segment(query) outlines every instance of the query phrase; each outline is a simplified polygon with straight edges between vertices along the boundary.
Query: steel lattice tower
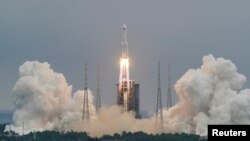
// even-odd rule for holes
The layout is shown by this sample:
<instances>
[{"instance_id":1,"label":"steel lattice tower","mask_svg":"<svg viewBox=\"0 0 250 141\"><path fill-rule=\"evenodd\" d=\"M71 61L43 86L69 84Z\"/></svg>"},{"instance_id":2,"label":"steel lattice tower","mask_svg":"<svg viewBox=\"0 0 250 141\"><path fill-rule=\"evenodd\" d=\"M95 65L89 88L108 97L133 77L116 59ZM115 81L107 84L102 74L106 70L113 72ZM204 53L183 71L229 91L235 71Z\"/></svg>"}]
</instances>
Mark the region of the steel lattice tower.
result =
<instances>
[{"instance_id":1,"label":"steel lattice tower","mask_svg":"<svg viewBox=\"0 0 250 141\"><path fill-rule=\"evenodd\" d=\"M100 111L99 110L101 106L101 102L100 89L100 65L98 61L97 68L97 84L96 99L96 111Z\"/></svg>"},{"instance_id":2,"label":"steel lattice tower","mask_svg":"<svg viewBox=\"0 0 250 141\"><path fill-rule=\"evenodd\" d=\"M84 93L83 108L83 112L82 116L83 120L88 121L89 121L89 108L88 97L88 93L87 78L87 62L85 62L85 80Z\"/></svg>"},{"instance_id":3,"label":"steel lattice tower","mask_svg":"<svg viewBox=\"0 0 250 141\"><path fill-rule=\"evenodd\" d=\"M160 74L160 62L158 62L158 86L157 95L157 99L156 114L156 127L158 131L163 132L164 130L163 119L162 110L162 106L161 93L161 89Z\"/></svg>"},{"instance_id":4,"label":"steel lattice tower","mask_svg":"<svg viewBox=\"0 0 250 141\"><path fill-rule=\"evenodd\" d=\"M167 100L167 109L168 109L172 107L172 97L171 94L172 96L171 91L171 79L170 66L170 62L168 65L168 87Z\"/></svg>"},{"instance_id":5,"label":"steel lattice tower","mask_svg":"<svg viewBox=\"0 0 250 141\"><path fill-rule=\"evenodd\" d=\"M22 136L24 136L24 120L22 123Z\"/></svg>"}]
</instances>

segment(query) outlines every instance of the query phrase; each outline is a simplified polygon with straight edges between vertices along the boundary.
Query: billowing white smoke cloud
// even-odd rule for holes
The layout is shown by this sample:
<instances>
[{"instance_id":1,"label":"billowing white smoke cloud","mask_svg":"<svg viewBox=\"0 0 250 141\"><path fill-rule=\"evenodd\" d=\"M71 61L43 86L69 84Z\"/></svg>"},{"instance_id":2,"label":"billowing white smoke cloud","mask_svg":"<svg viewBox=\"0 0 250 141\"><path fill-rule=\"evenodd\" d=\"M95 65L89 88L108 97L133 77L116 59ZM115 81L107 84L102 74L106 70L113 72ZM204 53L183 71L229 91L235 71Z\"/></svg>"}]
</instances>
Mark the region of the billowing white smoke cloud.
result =
<instances>
[{"instance_id":1,"label":"billowing white smoke cloud","mask_svg":"<svg viewBox=\"0 0 250 141\"><path fill-rule=\"evenodd\" d=\"M182 131L190 133L195 133L201 135L207 135L207 124L250 124L250 89L242 90L241 89L246 80L246 77L238 72L236 67L230 60L226 60L222 58L215 58L211 55L203 56L203 63L201 67L197 69L192 69L186 72L177 82L175 86L176 92L178 95L180 101L172 108L168 111L164 112L166 121L167 119L166 127L170 126L170 131Z\"/></svg>"},{"instance_id":2,"label":"billowing white smoke cloud","mask_svg":"<svg viewBox=\"0 0 250 141\"><path fill-rule=\"evenodd\" d=\"M83 95L83 91L79 91L75 93L72 99L72 87L68 85L63 75L59 73L54 72L50 67L49 63L42 63L35 61L32 62L28 61L19 67L19 78L15 85L13 89L14 97L15 111L13 116L14 126L10 125L8 129L10 128L20 133L24 124L25 131L42 130L58 130L66 128L70 124L71 120L79 120L81 117L81 110ZM92 112L90 113L94 113L94 108L91 104L90 108ZM90 93L90 103L94 99Z\"/></svg>"},{"instance_id":3,"label":"billowing white smoke cloud","mask_svg":"<svg viewBox=\"0 0 250 141\"><path fill-rule=\"evenodd\" d=\"M24 133L28 133L32 131L55 130L65 130L86 131L90 133L90 135L96 136L100 136L104 134L112 134L118 132L120 133L125 130L128 131L138 131L144 128L144 131L153 132L152 128L146 128L144 120L139 121L135 119L133 113L123 113L120 108L116 106L108 107L102 107L97 115L93 103L93 97L91 91L88 91L89 95L90 119L89 123L83 121L82 119L83 99L84 91L80 90L72 95L72 89L70 85L68 85L63 75L53 71L48 63L42 63L35 61L32 62L28 61L19 67L19 78L13 89L14 97L15 111L13 117L14 125L8 125L5 130L13 130L21 134L23 123L24 125Z\"/></svg>"},{"instance_id":4,"label":"billowing white smoke cloud","mask_svg":"<svg viewBox=\"0 0 250 141\"><path fill-rule=\"evenodd\" d=\"M83 95L84 91L80 90L72 95L72 88L67 83L63 75L53 71L48 63L35 62L25 62L19 69L19 78L13 89L14 94L16 110L13 117L14 124L6 127L6 130L13 130L21 134L22 124L23 122L25 133L35 130L65 130L86 131L93 136L100 136L104 134L109 134L120 133L123 131L143 131L149 133L157 133L154 117L139 120L134 118L133 113L123 113L121 109L117 106L103 107L96 113L93 103L93 96L89 90L90 114L90 119L89 123L82 121L82 115ZM183 75L176 83L175 88L179 98L179 102L173 107L168 110L164 109L164 120L165 132L178 132L195 133L201 135L207 135L207 124L250 124L250 89L240 90L245 82L246 77L238 73L236 67L231 61L220 58L215 58L211 55L203 56L203 63L200 68L190 70Z\"/></svg>"}]
</instances>

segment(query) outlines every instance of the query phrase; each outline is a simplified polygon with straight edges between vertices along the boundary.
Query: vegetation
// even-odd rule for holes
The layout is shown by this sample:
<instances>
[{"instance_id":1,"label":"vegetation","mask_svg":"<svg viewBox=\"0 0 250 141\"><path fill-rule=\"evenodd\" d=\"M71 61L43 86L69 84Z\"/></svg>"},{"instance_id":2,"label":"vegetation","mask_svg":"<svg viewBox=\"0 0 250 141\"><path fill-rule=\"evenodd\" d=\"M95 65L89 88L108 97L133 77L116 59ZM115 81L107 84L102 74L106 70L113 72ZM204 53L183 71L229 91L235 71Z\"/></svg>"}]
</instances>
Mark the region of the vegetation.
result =
<instances>
[{"instance_id":1,"label":"vegetation","mask_svg":"<svg viewBox=\"0 0 250 141\"><path fill-rule=\"evenodd\" d=\"M186 134L182 133L183 134L168 134L164 133L155 135L149 134L147 134L143 132L137 132L133 133L129 132L124 132L120 134L115 133L115 134L111 136L109 135L105 135L99 138L94 137L90 137L86 132L82 132L66 131L68 132L62 131L47 131L31 133L28 134L23 136L20 136L13 132L4 132L4 130L5 124L0 124L0 140L3 141L19 141L23 140L28 141L204 141L208 140L197 135L190 134Z\"/></svg>"},{"instance_id":2,"label":"vegetation","mask_svg":"<svg viewBox=\"0 0 250 141\"><path fill-rule=\"evenodd\" d=\"M6 124L0 124L0 133L1 135L4 131Z\"/></svg>"}]
</instances>

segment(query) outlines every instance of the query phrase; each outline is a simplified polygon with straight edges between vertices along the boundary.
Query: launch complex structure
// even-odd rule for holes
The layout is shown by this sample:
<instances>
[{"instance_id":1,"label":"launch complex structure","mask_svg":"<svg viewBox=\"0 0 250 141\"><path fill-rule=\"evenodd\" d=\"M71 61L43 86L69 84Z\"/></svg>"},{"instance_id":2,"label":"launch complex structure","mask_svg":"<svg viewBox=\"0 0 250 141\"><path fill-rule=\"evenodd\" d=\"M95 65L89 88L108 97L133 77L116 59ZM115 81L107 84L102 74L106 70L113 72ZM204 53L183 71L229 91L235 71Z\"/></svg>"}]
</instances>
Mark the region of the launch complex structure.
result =
<instances>
[{"instance_id":1,"label":"launch complex structure","mask_svg":"<svg viewBox=\"0 0 250 141\"><path fill-rule=\"evenodd\" d=\"M122 106L124 112L132 111L131 110L135 112L135 117L137 118L141 118L140 111L140 103L139 88L139 84L135 83L135 81L130 79L129 72L129 60L128 51L127 32L127 28L125 24L124 23L122 30L122 40L121 44L122 52L120 59L120 68L119 81L117 85L116 83L117 89L117 105Z\"/></svg>"},{"instance_id":2,"label":"launch complex structure","mask_svg":"<svg viewBox=\"0 0 250 141\"><path fill-rule=\"evenodd\" d=\"M126 112L133 111L135 114L135 118L141 118L140 109L140 85L130 78L129 73L129 59L128 52L127 31L127 27L124 23L122 30L121 54L120 61L120 67L119 80L117 84L116 83L117 91L117 105L121 107L125 113ZM158 65L158 83L157 96L156 117L156 124L160 126L158 126L159 130L163 131L164 127L163 128L162 108L162 104L160 78L160 62ZM88 96L87 75L87 64L85 61L85 82L84 93L83 108L83 112L82 116L83 120L88 121L89 119L89 109ZM98 112L101 106L100 87L99 64L97 66L97 82L96 107L96 108ZM171 92L170 71L170 63L169 66L168 86L167 103L167 109L171 108L172 104Z\"/></svg>"}]
</instances>

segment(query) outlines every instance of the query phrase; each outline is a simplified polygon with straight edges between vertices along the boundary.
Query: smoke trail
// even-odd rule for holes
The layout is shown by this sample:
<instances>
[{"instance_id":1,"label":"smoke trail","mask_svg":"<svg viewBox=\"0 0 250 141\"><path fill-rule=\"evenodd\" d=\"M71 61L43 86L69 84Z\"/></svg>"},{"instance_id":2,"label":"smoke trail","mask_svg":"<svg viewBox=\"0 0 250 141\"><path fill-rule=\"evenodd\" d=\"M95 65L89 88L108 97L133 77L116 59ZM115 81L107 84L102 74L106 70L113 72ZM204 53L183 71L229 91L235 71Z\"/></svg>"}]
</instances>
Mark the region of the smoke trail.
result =
<instances>
[{"instance_id":1,"label":"smoke trail","mask_svg":"<svg viewBox=\"0 0 250 141\"><path fill-rule=\"evenodd\" d=\"M32 62L27 61L19 69L19 78L13 89L14 103L16 109L13 118L13 125L6 126L6 130L13 130L21 134L23 121L25 124L25 133L35 130L65 130L86 131L92 136L100 136L104 134L109 134L120 133L124 131L143 131L149 133L157 133L154 122L154 116L147 119L143 119L139 120L134 118L134 113L130 112L124 114L118 106L102 107L97 114L93 105L93 96L89 90L90 114L90 123L85 123L82 119L83 92L81 89L72 95L72 88L66 81L63 75L53 71L48 63ZM188 70L177 82L175 86L179 101L176 105L168 110L166 109L163 110L165 132L180 132L193 133L201 135L207 135L207 124L250 124L250 89L240 90L246 81L246 77L238 72L236 66L229 60L221 58L215 58L211 55L203 57L201 68Z\"/></svg>"}]
</instances>

